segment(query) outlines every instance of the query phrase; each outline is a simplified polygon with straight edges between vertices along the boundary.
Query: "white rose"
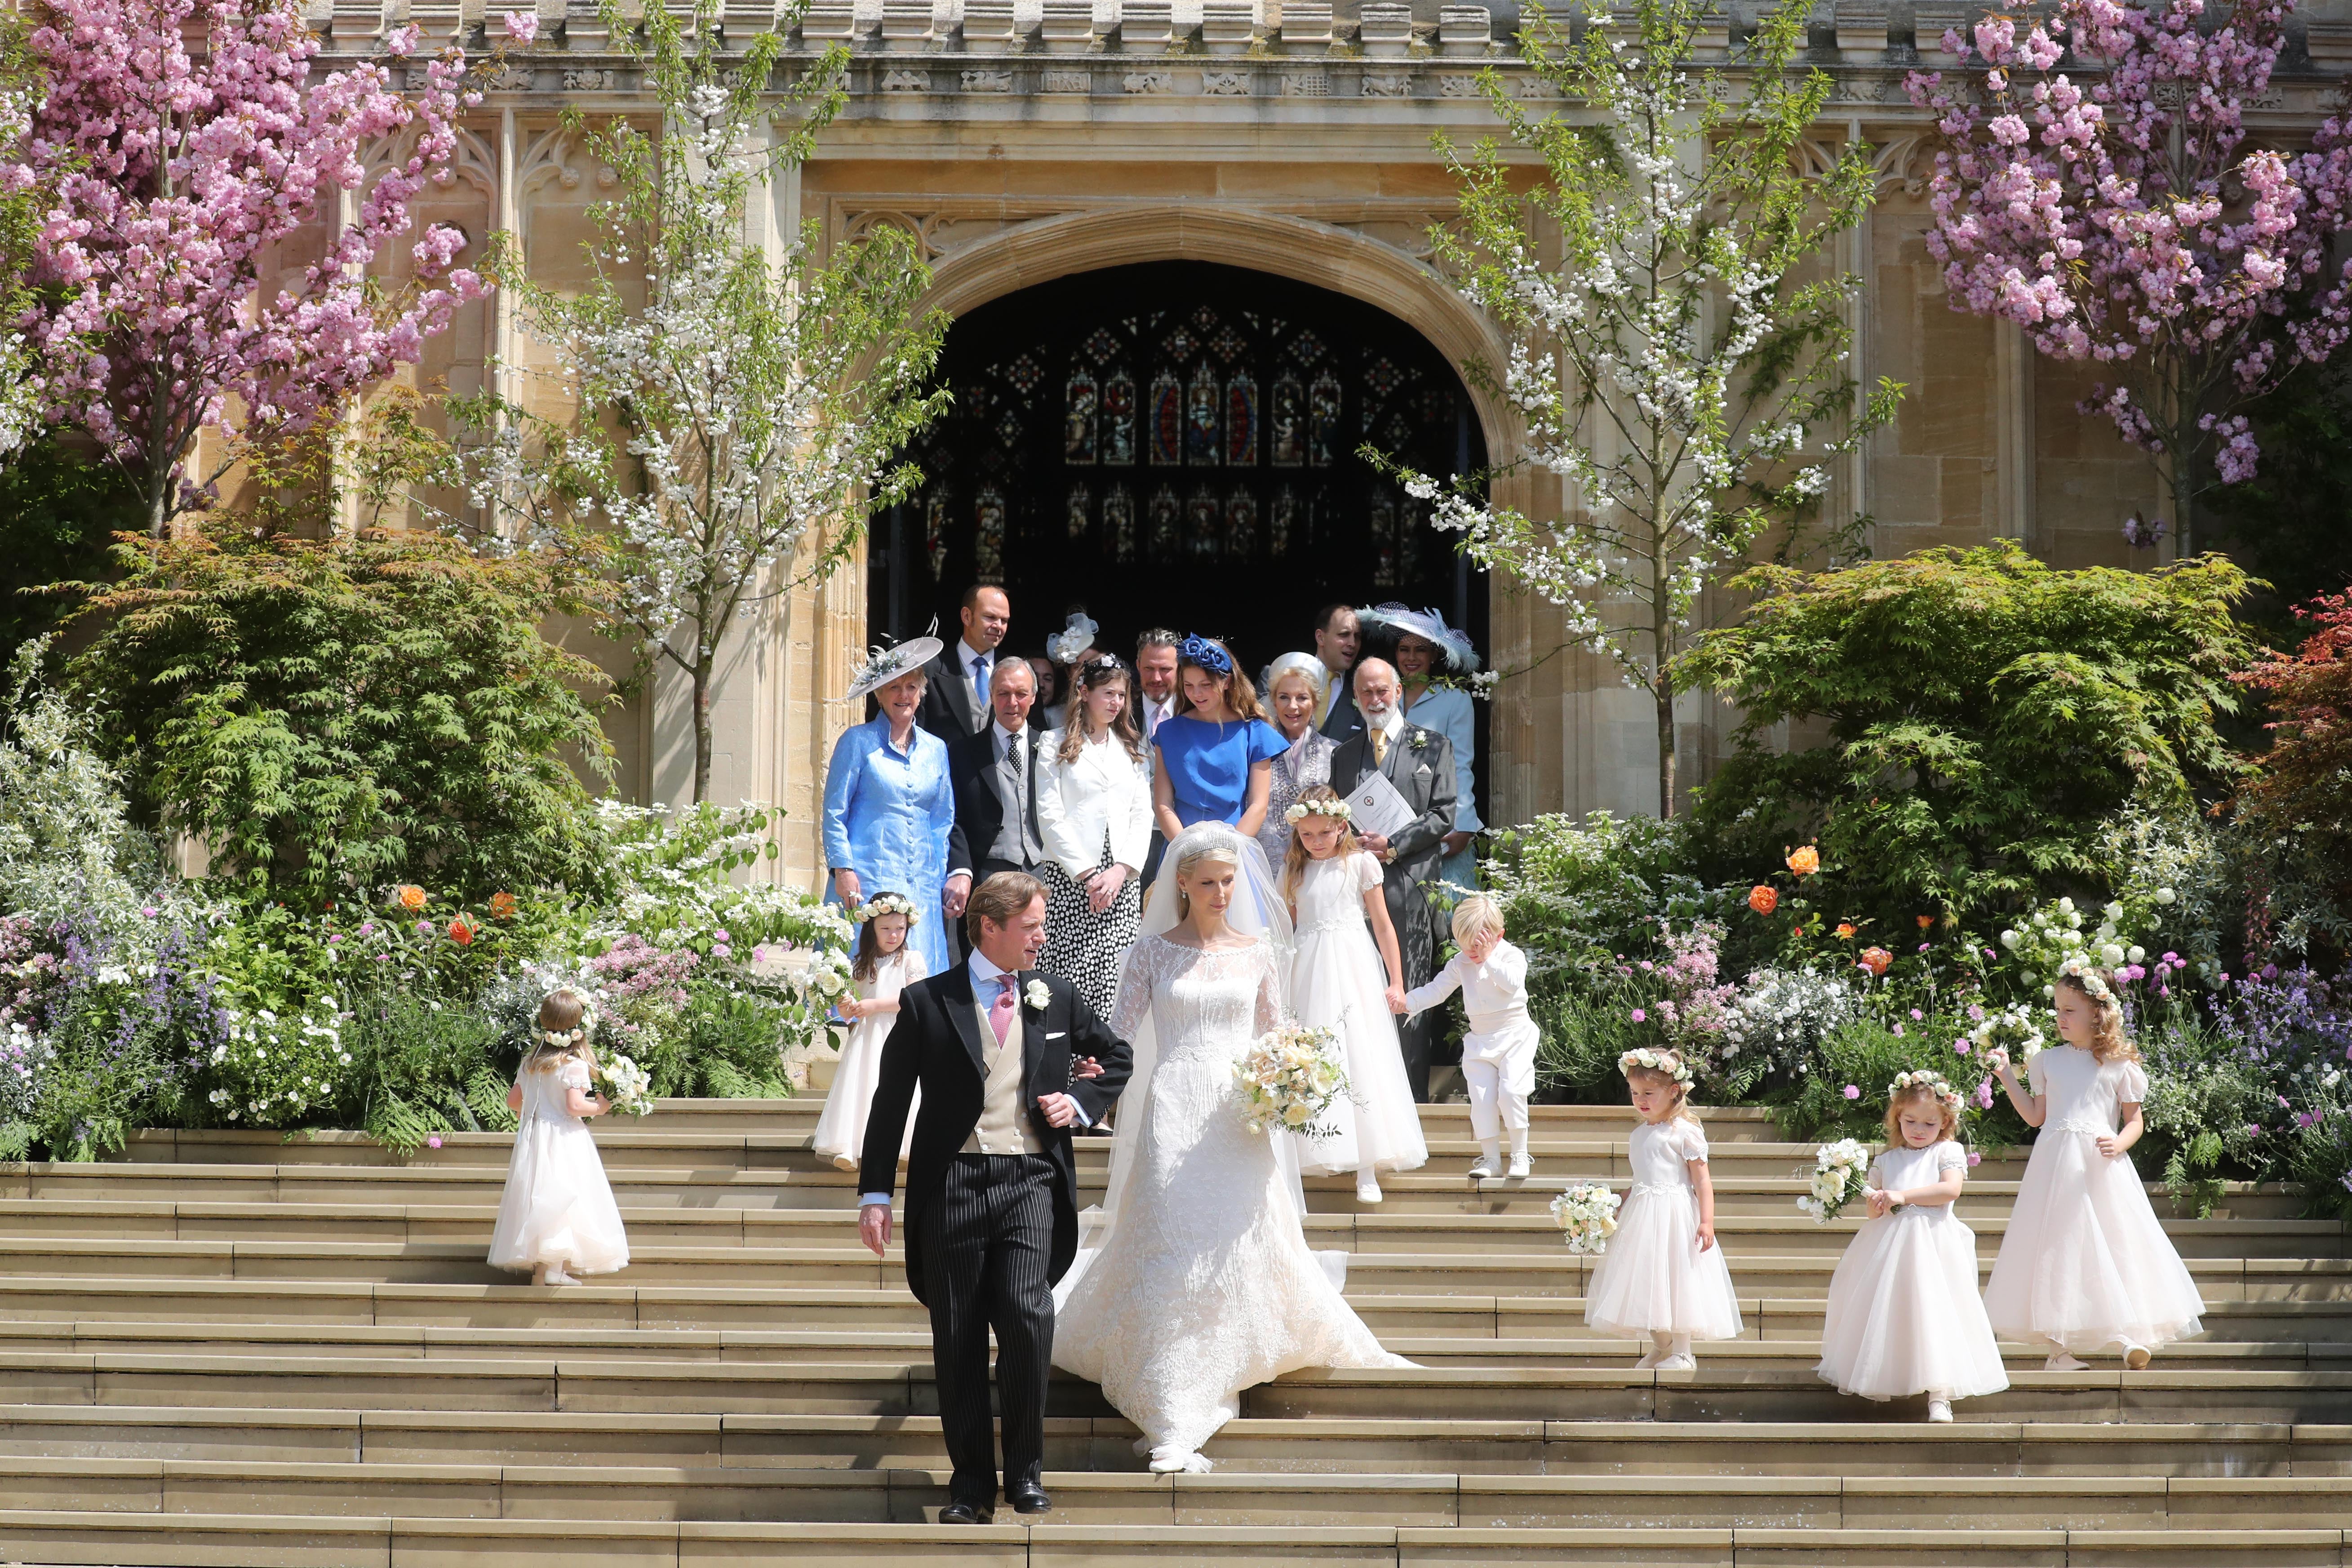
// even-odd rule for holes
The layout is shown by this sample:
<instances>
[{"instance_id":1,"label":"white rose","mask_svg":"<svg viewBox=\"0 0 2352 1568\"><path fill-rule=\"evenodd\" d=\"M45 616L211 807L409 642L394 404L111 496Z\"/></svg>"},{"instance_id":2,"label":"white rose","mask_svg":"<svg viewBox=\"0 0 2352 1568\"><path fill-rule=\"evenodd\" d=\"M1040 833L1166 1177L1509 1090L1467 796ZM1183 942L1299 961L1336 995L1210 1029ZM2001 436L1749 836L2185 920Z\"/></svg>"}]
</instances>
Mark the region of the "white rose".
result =
<instances>
[{"instance_id":1,"label":"white rose","mask_svg":"<svg viewBox=\"0 0 2352 1568\"><path fill-rule=\"evenodd\" d=\"M2061 914L2070 915L2074 912L2076 907L2071 897L2062 897L2057 905L2057 909Z\"/></svg>"},{"instance_id":2,"label":"white rose","mask_svg":"<svg viewBox=\"0 0 2352 1568\"><path fill-rule=\"evenodd\" d=\"M2108 969L2121 966L2126 961L2126 951L2119 945L2110 942L2100 949L2101 961Z\"/></svg>"},{"instance_id":3,"label":"white rose","mask_svg":"<svg viewBox=\"0 0 2352 1568\"><path fill-rule=\"evenodd\" d=\"M2128 962L2134 964L2138 964L2143 961L2146 955L2146 951L2144 947L2135 944L2129 948L2126 954Z\"/></svg>"},{"instance_id":4,"label":"white rose","mask_svg":"<svg viewBox=\"0 0 2352 1568\"><path fill-rule=\"evenodd\" d=\"M2021 934L2014 929L2005 929L2000 934L2000 941L2002 948L2013 951L2018 946Z\"/></svg>"},{"instance_id":5,"label":"white rose","mask_svg":"<svg viewBox=\"0 0 2352 1568\"><path fill-rule=\"evenodd\" d=\"M1042 1011L1051 1003L1052 995L1050 989L1043 980L1033 979L1025 985L1024 994L1026 1005L1033 1009Z\"/></svg>"},{"instance_id":6,"label":"white rose","mask_svg":"<svg viewBox=\"0 0 2352 1568\"><path fill-rule=\"evenodd\" d=\"M2161 905L2170 905L2176 901L2177 894L2171 887L2160 887L2154 893L2155 901Z\"/></svg>"}]
</instances>

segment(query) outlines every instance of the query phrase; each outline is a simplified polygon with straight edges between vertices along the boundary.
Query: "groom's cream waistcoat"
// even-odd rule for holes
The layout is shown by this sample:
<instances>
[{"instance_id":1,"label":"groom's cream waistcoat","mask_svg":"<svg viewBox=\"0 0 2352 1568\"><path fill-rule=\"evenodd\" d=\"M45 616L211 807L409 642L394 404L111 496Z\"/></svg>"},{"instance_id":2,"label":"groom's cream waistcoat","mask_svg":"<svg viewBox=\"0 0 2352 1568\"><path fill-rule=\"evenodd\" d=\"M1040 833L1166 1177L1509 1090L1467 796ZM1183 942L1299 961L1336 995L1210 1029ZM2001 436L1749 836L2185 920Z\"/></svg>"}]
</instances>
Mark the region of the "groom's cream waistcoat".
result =
<instances>
[{"instance_id":1,"label":"groom's cream waistcoat","mask_svg":"<svg viewBox=\"0 0 2352 1568\"><path fill-rule=\"evenodd\" d=\"M985 1068L982 1112L974 1130L960 1152L968 1154L1029 1154L1038 1152L1023 1112L1023 1077L1024 1045L1023 1010L1016 1005L1003 1044L997 1044L987 1005L975 1000Z\"/></svg>"}]
</instances>

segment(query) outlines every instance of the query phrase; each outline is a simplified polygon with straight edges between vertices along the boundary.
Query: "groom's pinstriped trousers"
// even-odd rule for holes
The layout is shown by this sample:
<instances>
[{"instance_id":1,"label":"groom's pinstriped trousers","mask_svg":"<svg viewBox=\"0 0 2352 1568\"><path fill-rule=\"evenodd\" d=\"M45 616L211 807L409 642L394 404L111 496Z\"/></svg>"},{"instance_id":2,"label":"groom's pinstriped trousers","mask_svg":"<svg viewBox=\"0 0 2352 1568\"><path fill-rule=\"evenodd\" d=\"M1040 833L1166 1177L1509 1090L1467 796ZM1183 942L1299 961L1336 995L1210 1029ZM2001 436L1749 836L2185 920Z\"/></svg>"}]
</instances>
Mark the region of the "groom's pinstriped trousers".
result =
<instances>
[{"instance_id":1,"label":"groom's pinstriped trousers","mask_svg":"<svg viewBox=\"0 0 2352 1568\"><path fill-rule=\"evenodd\" d=\"M950 1500L992 1507L997 1479L988 1384L991 1329L997 1343L997 1392L1002 1415L1004 1487L1042 1480L1044 1414L1054 1330L1049 1266L1054 1223L1051 1162L1039 1155L959 1154L950 1161L939 1201L927 1210L922 1247L934 1343L935 1375L945 1443L953 1468Z\"/></svg>"}]
</instances>

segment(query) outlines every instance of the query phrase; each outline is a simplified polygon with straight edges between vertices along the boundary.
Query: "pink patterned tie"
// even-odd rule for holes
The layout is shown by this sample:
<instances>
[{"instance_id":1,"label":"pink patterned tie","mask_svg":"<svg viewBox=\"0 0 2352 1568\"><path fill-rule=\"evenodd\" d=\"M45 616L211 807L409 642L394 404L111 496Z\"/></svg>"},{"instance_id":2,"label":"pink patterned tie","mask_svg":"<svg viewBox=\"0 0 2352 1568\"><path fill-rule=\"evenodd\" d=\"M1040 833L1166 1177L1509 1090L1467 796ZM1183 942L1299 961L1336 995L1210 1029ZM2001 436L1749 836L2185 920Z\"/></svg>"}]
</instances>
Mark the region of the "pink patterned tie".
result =
<instances>
[{"instance_id":1,"label":"pink patterned tie","mask_svg":"<svg viewBox=\"0 0 2352 1568\"><path fill-rule=\"evenodd\" d=\"M1016 976L1007 972L1000 977L1000 991L990 1010L989 1018L999 1046L1003 1046L1013 1020L1015 1007L1014 994Z\"/></svg>"}]
</instances>

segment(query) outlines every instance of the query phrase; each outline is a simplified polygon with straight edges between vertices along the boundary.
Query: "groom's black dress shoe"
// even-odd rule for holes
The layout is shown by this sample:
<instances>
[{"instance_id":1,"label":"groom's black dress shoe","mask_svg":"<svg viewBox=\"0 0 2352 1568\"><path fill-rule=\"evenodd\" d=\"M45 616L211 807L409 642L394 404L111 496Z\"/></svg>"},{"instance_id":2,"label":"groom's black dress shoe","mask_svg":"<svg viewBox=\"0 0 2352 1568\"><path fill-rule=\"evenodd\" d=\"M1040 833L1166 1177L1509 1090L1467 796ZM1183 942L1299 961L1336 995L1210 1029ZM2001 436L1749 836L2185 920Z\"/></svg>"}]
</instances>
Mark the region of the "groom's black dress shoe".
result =
<instances>
[{"instance_id":1,"label":"groom's black dress shoe","mask_svg":"<svg viewBox=\"0 0 2352 1568\"><path fill-rule=\"evenodd\" d=\"M938 1516L938 1522L944 1525L985 1525L992 1523L992 1503L977 1503L961 1500L954 1500L944 1506Z\"/></svg>"},{"instance_id":2,"label":"groom's black dress shoe","mask_svg":"<svg viewBox=\"0 0 2352 1568\"><path fill-rule=\"evenodd\" d=\"M1008 1488L1007 1500L1016 1513L1026 1515L1049 1512L1052 1509L1051 1499L1042 1487L1033 1482Z\"/></svg>"}]
</instances>

